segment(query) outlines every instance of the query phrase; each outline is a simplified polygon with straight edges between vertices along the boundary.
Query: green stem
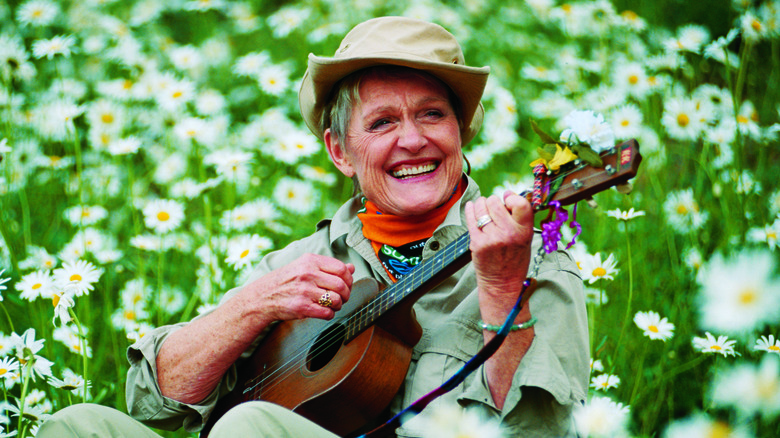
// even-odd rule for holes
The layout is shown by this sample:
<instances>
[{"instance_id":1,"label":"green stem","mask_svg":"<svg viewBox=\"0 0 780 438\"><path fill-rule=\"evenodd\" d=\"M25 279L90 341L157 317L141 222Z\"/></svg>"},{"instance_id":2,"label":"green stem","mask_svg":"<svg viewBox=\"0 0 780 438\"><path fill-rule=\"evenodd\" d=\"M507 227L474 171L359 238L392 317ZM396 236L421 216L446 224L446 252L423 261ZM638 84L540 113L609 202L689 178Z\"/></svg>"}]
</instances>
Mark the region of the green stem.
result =
<instances>
[{"instance_id":1,"label":"green stem","mask_svg":"<svg viewBox=\"0 0 780 438\"><path fill-rule=\"evenodd\" d=\"M6 227L3 213L5 210L1 202L2 198L0 196L0 233L6 245L9 250L10 258L11 265L14 272L19 272L18 263L10 236Z\"/></svg>"},{"instance_id":2,"label":"green stem","mask_svg":"<svg viewBox=\"0 0 780 438\"><path fill-rule=\"evenodd\" d=\"M24 416L25 398L26 400L27 393L35 359L34 354L25 348L27 358L28 356L27 362L23 368L24 377L22 389L19 401L19 418L17 428L19 431L19 438L24 438L26 431L23 427L22 423Z\"/></svg>"},{"instance_id":3,"label":"green stem","mask_svg":"<svg viewBox=\"0 0 780 438\"><path fill-rule=\"evenodd\" d=\"M29 248L32 242L31 233L31 228L30 209L28 200L25 189L21 188L19 191L19 195L22 212L23 229L23 233L25 248Z\"/></svg>"},{"instance_id":4,"label":"green stem","mask_svg":"<svg viewBox=\"0 0 780 438\"><path fill-rule=\"evenodd\" d=\"M83 389L82 400L85 404L87 400L88 376L88 368L87 339L80 322L72 308L69 308L68 311L75 325L76 325L80 341L83 366L83 382L84 380Z\"/></svg>"},{"instance_id":5,"label":"green stem","mask_svg":"<svg viewBox=\"0 0 780 438\"><path fill-rule=\"evenodd\" d=\"M653 341L647 340L649 341L644 342L644 346L641 354L639 360L635 363L637 364L636 373L634 384L629 401L629 406L633 406L640 384L642 380L643 365L649 343Z\"/></svg>"},{"instance_id":6,"label":"green stem","mask_svg":"<svg viewBox=\"0 0 780 438\"><path fill-rule=\"evenodd\" d=\"M157 281L156 295L155 304L155 315L156 321L158 326L161 325L161 309L162 305L161 301L163 284L163 278L164 256L163 249L164 239L162 233L160 236L160 248L158 252Z\"/></svg>"},{"instance_id":7,"label":"green stem","mask_svg":"<svg viewBox=\"0 0 780 438\"><path fill-rule=\"evenodd\" d=\"M12 320L8 311L7 310L6 306L0 300L0 307L2 307L4 313L9 324L10 328L10 332L13 333L15 332Z\"/></svg>"},{"instance_id":8,"label":"green stem","mask_svg":"<svg viewBox=\"0 0 780 438\"><path fill-rule=\"evenodd\" d=\"M631 316L633 296L633 275L631 251L631 244L630 246L631 239L626 225L626 233L625 231L627 249L628 267L629 277L628 298L626 306L626 311L624 317L624 321L622 325L620 334L616 348L617 352L622 344L622 340L624 336L626 328L629 324Z\"/></svg>"}]
</instances>

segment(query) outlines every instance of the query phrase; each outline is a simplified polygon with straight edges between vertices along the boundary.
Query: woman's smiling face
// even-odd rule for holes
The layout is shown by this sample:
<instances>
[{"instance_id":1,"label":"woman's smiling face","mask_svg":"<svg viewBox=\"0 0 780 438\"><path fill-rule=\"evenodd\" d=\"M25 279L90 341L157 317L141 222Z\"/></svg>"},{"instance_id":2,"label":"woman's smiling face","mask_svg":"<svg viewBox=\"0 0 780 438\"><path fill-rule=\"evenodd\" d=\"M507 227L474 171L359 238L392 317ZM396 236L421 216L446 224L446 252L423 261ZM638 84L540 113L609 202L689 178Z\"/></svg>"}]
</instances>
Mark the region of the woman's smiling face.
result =
<instances>
[{"instance_id":1,"label":"woman's smiling face","mask_svg":"<svg viewBox=\"0 0 780 438\"><path fill-rule=\"evenodd\" d=\"M340 142L326 131L325 139L331 158L342 173L349 177L356 175L364 195L384 213L408 216L423 214L446 202L462 175L462 154L459 122L445 86L426 76L411 73L399 75L384 75L370 74L362 79L359 87L360 101L354 106L344 142Z\"/></svg>"}]
</instances>

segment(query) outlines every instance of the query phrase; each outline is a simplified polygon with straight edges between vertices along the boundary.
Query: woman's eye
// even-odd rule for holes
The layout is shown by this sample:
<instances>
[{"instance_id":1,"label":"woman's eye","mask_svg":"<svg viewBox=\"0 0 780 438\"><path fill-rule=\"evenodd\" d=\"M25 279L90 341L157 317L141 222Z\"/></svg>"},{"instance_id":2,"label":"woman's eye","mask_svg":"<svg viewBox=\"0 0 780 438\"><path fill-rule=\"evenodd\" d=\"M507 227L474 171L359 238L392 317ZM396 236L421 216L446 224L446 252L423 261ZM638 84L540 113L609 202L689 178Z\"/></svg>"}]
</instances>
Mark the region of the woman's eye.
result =
<instances>
[{"instance_id":1,"label":"woman's eye","mask_svg":"<svg viewBox=\"0 0 780 438\"><path fill-rule=\"evenodd\" d=\"M386 119L380 119L371 124L371 129L376 129L390 122Z\"/></svg>"}]
</instances>

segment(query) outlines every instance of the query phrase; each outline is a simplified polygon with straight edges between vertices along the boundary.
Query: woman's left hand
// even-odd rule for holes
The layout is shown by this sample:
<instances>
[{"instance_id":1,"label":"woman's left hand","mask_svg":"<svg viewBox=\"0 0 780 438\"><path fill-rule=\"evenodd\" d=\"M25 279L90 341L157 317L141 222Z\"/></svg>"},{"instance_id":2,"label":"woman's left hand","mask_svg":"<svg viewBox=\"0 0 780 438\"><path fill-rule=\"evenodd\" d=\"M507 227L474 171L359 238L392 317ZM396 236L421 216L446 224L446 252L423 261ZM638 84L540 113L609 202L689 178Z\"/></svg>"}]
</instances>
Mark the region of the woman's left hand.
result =
<instances>
[{"instance_id":1,"label":"woman's left hand","mask_svg":"<svg viewBox=\"0 0 780 438\"><path fill-rule=\"evenodd\" d=\"M480 290L484 293L501 295L510 294L516 297L527 275L531 254L531 244L533 236L533 214L531 206L526 199L507 190L502 199L495 195L486 198L482 197L472 202L468 202L465 207L465 215L470 237L470 248ZM478 221L483 223L480 228Z\"/></svg>"}]
</instances>

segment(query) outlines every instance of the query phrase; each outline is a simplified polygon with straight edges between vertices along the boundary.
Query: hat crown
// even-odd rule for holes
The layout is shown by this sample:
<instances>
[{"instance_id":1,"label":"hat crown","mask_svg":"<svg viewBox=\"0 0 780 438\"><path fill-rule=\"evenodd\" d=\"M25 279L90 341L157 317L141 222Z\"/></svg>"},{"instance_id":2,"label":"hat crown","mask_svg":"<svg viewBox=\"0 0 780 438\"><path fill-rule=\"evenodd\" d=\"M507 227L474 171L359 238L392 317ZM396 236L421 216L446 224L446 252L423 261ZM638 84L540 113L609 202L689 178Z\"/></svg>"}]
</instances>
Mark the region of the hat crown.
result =
<instances>
[{"instance_id":1,"label":"hat crown","mask_svg":"<svg viewBox=\"0 0 780 438\"><path fill-rule=\"evenodd\" d=\"M444 28L436 24L403 17L380 17L363 22L351 30L345 37L334 55L334 59L345 58L378 57L376 56L404 59L411 57L429 61L464 65L465 61L461 47L452 35Z\"/></svg>"}]
</instances>

